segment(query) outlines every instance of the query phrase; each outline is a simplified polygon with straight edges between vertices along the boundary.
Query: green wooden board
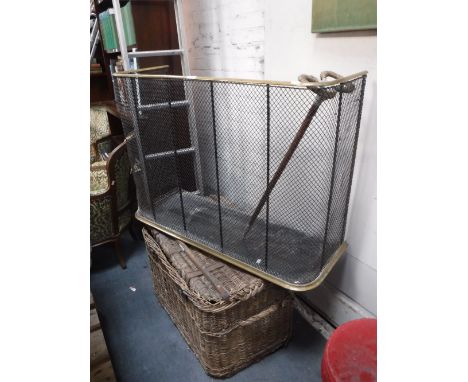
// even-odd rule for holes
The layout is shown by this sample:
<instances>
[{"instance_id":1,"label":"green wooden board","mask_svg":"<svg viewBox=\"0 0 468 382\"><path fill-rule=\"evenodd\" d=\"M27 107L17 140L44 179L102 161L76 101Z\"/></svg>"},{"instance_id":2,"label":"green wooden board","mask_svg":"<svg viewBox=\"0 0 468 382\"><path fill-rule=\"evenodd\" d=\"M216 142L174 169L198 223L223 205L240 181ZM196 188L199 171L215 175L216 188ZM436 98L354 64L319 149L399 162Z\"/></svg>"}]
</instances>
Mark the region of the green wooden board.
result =
<instances>
[{"instance_id":1,"label":"green wooden board","mask_svg":"<svg viewBox=\"0 0 468 382\"><path fill-rule=\"evenodd\" d=\"M104 45L104 49L108 52L116 52L120 50L116 25L114 14L110 14L108 10L107 10L99 14L102 40ZM127 5L121 8L122 19L127 46L131 46L136 44L136 39L131 5L130 1Z\"/></svg>"},{"instance_id":2,"label":"green wooden board","mask_svg":"<svg viewBox=\"0 0 468 382\"><path fill-rule=\"evenodd\" d=\"M343 31L377 29L377 0L313 0L312 13L312 32L321 33Z\"/></svg>"}]
</instances>

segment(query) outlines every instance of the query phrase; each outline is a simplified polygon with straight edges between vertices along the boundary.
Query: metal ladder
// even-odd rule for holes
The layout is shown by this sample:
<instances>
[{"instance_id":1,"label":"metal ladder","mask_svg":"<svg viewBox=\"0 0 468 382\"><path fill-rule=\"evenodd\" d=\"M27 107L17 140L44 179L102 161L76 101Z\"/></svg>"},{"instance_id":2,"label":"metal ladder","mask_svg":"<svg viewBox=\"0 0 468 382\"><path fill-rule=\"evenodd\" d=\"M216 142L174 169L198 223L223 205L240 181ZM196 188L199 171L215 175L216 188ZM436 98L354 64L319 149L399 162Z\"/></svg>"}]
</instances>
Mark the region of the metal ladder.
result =
<instances>
[{"instance_id":1,"label":"metal ladder","mask_svg":"<svg viewBox=\"0 0 468 382\"><path fill-rule=\"evenodd\" d=\"M115 20L122 62L124 70L131 70L130 59L132 59L133 69L138 69L138 58L150 57L173 56L179 56L181 60L182 74L185 76L190 76L190 72L187 54L185 48L185 37L182 4L182 0L173 0L178 38L179 45L179 49L168 50L136 51L128 52L125 36L119 0L112 0L115 16ZM201 171L201 161L198 150L194 148L198 146L198 136L196 128L196 123L193 104L193 96L191 87L185 86L186 95L188 100L179 101L156 104L142 104L140 99L139 84L138 78L136 81L136 89L137 107L140 114L146 110L151 109L189 107L189 116L188 120L190 137L192 146L187 148L171 151L147 154L144 156L145 160L157 160L178 155L194 155L194 169L196 185L198 191L203 193L203 183ZM138 121L134 120L135 128L139 136L139 130Z\"/></svg>"},{"instance_id":2,"label":"metal ladder","mask_svg":"<svg viewBox=\"0 0 468 382\"><path fill-rule=\"evenodd\" d=\"M99 35L98 21L97 20L98 17L94 9L94 4L92 0L90 3L90 17L91 15L90 24L90 61L92 62L100 36Z\"/></svg>"}]
</instances>

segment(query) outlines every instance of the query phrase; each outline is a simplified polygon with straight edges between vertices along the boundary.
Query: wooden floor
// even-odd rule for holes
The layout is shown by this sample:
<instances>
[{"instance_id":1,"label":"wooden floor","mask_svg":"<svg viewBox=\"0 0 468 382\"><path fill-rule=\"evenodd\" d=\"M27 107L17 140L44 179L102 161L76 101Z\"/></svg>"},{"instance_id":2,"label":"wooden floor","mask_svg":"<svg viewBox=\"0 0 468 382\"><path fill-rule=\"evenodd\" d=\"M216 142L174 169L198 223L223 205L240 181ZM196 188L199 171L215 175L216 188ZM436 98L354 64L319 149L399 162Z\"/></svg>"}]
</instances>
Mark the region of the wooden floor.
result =
<instances>
[{"instance_id":1,"label":"wooden floor","mask_svg":"<svg viewBox=\"0 0 468 382\"><path fill-rule=\"evenodd\" d=\"M105 381L110 382L116 381L115 376L106 344L103 334L94 302L93 296L91 294L90 311L90 353L91 357L90 364L90 371L91 375L90 378L91 382L101 382Z\"/></svg>"}]
</instances>

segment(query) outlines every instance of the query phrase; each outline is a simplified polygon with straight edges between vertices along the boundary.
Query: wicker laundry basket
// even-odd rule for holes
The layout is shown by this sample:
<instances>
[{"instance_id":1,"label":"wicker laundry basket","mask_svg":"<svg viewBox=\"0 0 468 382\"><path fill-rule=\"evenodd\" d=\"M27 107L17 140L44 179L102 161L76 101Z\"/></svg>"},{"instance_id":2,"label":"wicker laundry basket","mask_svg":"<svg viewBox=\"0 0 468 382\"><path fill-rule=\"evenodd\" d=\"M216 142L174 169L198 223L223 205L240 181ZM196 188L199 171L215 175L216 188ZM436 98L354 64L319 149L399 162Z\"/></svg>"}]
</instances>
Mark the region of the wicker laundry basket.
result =
<instances>
[{"instance_id":1,"label":"wicker laundry basket","mask_svg":"<svg viewBox=\"0 0 468 382\"><path fill-rule=\"evenodd\" d=\"M143 232L152 272L155 291L161 303L197 357L207 373L216 377L227 377L234 374L284 345L289 339L291 334L293 305L290 293L263 280L225 264L155 230L148 230L144 228Z\"/></svg>"}]
</instances>

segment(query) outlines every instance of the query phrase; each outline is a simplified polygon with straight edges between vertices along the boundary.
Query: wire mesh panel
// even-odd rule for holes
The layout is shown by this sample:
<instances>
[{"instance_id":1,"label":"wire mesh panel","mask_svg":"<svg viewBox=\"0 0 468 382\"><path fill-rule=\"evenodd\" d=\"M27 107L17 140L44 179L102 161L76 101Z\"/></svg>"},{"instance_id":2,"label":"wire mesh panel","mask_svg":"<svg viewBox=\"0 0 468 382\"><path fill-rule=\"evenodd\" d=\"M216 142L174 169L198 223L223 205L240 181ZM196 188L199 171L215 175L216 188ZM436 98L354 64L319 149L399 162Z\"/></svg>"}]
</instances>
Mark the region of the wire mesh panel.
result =
<instances>
[{"instance_id":1,"label":"wire mesh panel","mask_svg":"<svg viewBox=\"0 0 468 382\"><path fill-rule=\"evenodd\" d=\"M136 186L139 209L136 216L142 221L287 288L304 291L316 286L344 250L344 236L366 76L362 74L322 84L293 84L133 74L123 73L114 77L116 99L121 114Z\"/></svg>"}]
</instances>

